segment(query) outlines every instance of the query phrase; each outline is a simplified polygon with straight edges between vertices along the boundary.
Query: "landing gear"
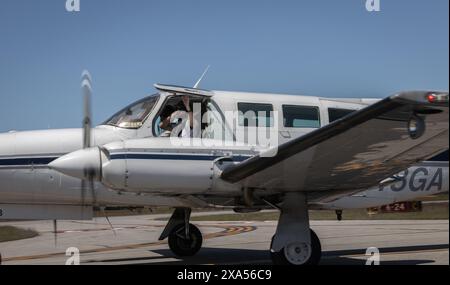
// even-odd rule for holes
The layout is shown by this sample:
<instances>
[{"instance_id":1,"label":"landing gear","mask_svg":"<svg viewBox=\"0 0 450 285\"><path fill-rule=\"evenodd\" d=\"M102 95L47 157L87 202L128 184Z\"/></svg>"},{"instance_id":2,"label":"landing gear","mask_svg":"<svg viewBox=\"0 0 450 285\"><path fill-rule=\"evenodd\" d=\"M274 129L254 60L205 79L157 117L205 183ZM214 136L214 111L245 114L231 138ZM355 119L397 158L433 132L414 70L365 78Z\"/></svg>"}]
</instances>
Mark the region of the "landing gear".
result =
<instances>
[{"instance_id":1,"label":"landing gear","mask_svg":"<svg viewBox=\"0 0 450 285\"><path fill-rule=\"evenodd\" d=\"M274 264L281 265L315 265L319 263L321 256L321 246L320 241L315 232L310 229L307 203L305 194L298 192L294 192L285 194L285 198L280 208L281 212L276 232L272 239L271 248L271 257Z\"/></svg>"},{"instance_id":2,"label":"landing gear","mask_svg":"<svg viewBox=\"0 0 450 285\"><path fill-rule=\"evenodd\" d=\"M305 249L305 246L310 246L301 243L299 244L293 243L289 246L285 247L279 252L275 252L271 251L270 253L272 261L275 265L316 265L320 262L321 256L321 245L320 241L315 232L311 229L310 231L311 235L311 243L310 248Z\"/></svg>"},{"instance_id":3,"label":"landing gear","mask_svg":"<svg viewBox=\"0 0 450 285\"><path fill-rule=\"evenodd\" d=\"M335 211L337 220L340 221L342 220L343 211L341 210L337 210Z\"/></svg>"},{"instance_id":4,"label":"landing gear","mask_svg":"<svg viewBox=\"0 0 450 285\"><path fill-rule=\"evenodd\" d=\"M164 230L159 239L162 240L168 237L168 241L169 247L175 255L182 257L195 255L201 248L203 239L200 230L194 225L189 223L191 208L176 208Z\"/></svg>"},{"instance_id":5,"label":"landing gear","mask_svg":"<svg viewBox=\"0 0 450 285\"><path fill-rule=\"evenodd\" d=\"M189 224L189 232L186 236L186 230L184 225L181 225L173 230L168 237L168 241L169 247L175 255L182 257L187 256L192 256L196 254L201 248L202 244L202 235L199 229L193 224Z\"/></svg>"}]
</instances>

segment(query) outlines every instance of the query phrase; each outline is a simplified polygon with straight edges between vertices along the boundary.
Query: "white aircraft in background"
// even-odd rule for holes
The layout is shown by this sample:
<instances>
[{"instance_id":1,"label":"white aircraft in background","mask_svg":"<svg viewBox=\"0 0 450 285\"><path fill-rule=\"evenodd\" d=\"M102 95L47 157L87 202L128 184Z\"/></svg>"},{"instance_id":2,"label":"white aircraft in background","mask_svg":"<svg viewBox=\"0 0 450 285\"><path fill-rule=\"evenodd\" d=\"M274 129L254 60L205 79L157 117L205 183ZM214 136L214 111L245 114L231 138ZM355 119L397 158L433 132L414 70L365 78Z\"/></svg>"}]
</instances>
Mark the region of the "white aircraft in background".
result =
<instances>
[{"instance_id":1,"label":"white aircraft in background","mask_svg":"<svg viewBox=\"0 0 450 285\"><path fill-rule=\"evenodd\" d=\"M212 91L193 88L155 84L158 93L128 106L92 130L90 126L89 78L83 86L85 93L85 117L82 129L71 129L0 133L0 219L68 220L91 219L93 206L163 206L176 208L159 239L168 238L169 246L178 257L195 255L202 246L202 235L197 227L189 223L191 208L219 208L245 212L273 208L280 209L279 223L271 243L271 256L275 264L318 264L321 254L320 241L309 225L308 209L331 209L340 210L378 206L448 191L448 92L418 91L397 93L382 100L370 99L337 99L303 96ZM191 103L200 103L202 119L199 132L185 145L173 145L171 137L160 137L159 118L166 106L178 107L184 96L188 96ZM269 148L245 141L257 132L261 126L276 134L278 141L276 148ZM234 126L228 124L224 116L227 111L255 112L255 117L239 117Z\"/></svg>"}]
</instances>

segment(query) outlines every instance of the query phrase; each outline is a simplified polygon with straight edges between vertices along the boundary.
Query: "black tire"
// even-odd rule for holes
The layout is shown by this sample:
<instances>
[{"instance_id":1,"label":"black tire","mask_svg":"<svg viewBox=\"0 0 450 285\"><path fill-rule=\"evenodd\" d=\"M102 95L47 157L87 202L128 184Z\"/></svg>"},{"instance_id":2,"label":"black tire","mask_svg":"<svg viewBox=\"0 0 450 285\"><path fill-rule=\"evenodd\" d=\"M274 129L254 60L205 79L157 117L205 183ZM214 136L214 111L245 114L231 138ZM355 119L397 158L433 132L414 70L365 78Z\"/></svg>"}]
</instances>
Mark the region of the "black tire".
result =
<instances>
[{"instance_id":1,"label":"black tire","mask_svg":"<svg viewBox=\"0 0 450 285\"><path fill-rule=\"evenodd\" d=\"M174 254L180 257L192 256L196 254L201 248L203 239L202 240L202 235L199 229L193 224L189 224L189 238L185 238L185 226L181 225L177 226L171 233L168 238L168 243L169 247Z\"/></svg>"},{"instance_id":2,"label":"black tire","mask_svg":"<svg viewBox=\"0 0 450 285\"><path fill-rule=\"evenodd\" d=\"M307 262L301 265L318 265L320 261L322 252L320 240L319 239L315 232L311 229L310 231L311 235L311 244L312 250L311 255ZM273 264L278 265L294 265L289 262L286 257L284 251L284 247L282 250L278 252L274 252L271 250L271 257ZM271 243L271 249L273 243L273 237Z\"/></svg>"}]
</instances>

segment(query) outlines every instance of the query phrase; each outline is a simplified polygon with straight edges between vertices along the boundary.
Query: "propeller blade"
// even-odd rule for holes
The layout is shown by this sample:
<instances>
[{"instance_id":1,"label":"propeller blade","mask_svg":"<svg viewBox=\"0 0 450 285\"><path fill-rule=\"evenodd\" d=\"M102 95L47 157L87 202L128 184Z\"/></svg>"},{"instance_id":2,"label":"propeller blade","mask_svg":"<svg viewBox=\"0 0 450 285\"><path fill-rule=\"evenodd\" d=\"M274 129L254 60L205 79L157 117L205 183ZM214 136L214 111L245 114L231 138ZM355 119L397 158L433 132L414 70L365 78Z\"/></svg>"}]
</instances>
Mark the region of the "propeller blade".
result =
<instances>
[{"instance_id":1,"label":"propeller blade","mask_svg":"<svg viewBox=\"0 0 450 285\"><path fill-rule=\"evenodd\" d=\"M86 196L86 189L85 180L81 180L81 201L82 209L84 209Z\"/></svg>"},{"instance_id":2,"label":"propeller blade","mask_svg":"<svg viewBox=\"0 0 450 285\"><path fill-rule=\"evenodd\" d=\"M91 78L90 74L85 70L82 74L82 81L81 85L83 96L83 123L83 148L89 148L91 145L91 129L92 125L91 118L91 103L92 85Z\"/></svg>"},{"instance_id":3,"label":"propeller blade","mask_svg":"<svg viewBox=\"0 0 450 285\"><path fill-rule=\"evenodd\" d=\"M92 198L92 204L93 206L97 206L97 199L96 194L94 181L92 176L90 174L89 181L89 187L91 192Z\"/></svg>"},{"instance_id":4,"label":"propeller blade","mask_svg":"<svg viewBox=\"0 0 450 285\"><path fill-rule=\"evenodd\" d=\"M55 249L57 246L57 220L53 220L53 227L54 239Z\"/></svg>"},{"instance_id":5,"label":"propeller blade","mask_svg":"<svg viewBox=\"0 0 450 285\"><path fill-rule=\"evenodd\" d=\"M82 78L81 86L83 97L83 116L82 127L83 131L82 144L84 149L91 147L91 129L92 125L91 120L91 104L92 84L92 80L90 74L86 69L82 73L81 80ZM82 211L84 211L86 196L86 181L82 179L81 184L81 195ZM93 194L92 202L94 206L94 191L91 185L93 182L90 176L90 181L89 185Z\"/></svg>"}]
</instances>

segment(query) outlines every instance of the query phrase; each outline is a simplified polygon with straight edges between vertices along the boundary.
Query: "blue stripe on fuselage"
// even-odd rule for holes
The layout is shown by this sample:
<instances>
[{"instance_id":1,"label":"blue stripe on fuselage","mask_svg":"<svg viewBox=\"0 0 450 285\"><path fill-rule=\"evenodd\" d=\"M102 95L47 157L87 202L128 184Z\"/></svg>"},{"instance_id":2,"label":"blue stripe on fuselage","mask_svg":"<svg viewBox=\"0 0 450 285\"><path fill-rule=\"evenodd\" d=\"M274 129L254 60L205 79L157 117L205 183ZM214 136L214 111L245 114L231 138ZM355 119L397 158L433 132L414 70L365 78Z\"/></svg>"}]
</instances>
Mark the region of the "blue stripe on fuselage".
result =
<instances>
[{"instance_id":1,"label":"blue stripe on fuselage","mask_svg":"<svg viewBox=\"0 0 450 285\"><path fill-rule=\"evenodd\" d=\"M182 160L205 161L212 161L223 156L207 155L201 155L179 154L147 154L125 153L123 154L112 154L110 159L152 159L159 160ZM55 156L50 157L31 157L9 158L0 158L0 166L28 166L47 165L59 157ZM230 159L237 162L244 161L252 156L235 156Z\"/></svg>"},{"instance_id":2,"label":"blue stripe on fuselage","mask_svg":"<svg viewBox=\"0 0 450 285\"><path fill-rule=\"evenodd\" d=\"M18 166L37 165L46 165L59 157L31 157L25 158L21 157L23 158L0 158L0 166Z\"/></svg>"},{"instance_id":3,"label":"blue stripe on fuselage","mask_svg":"<svg viewBox=\"0 0 450 285\"><path fill-rule=\"evenodd\" d=\"M110 159L138 159L181 160L208 161L212 161L223 156L212 155L184 154L175 154L135 153L120 153L118 154L112 154ZM54 156L40 157L0 157L0 166L31 166L46 165L58 158L59 156L52 155ZM448 162L448 149L440 154L428 160L433 162L436 161L444 161ZM238 155L231 157L232 161L240 162L245 160L251 157L250 155Z\"/></svg>"},{"instance_id":4,"label":"blue stripe on fuselage","mask_svg":"<svg viewBox=\"0 0 450 285\"><path fill-rule=\"evenodd\" d=\"M152 160L150 159L161 160L180 160L211 161L224 156L206 155L201 155L179 154L147 154L127 153L122 154L112 154L110 159L145 159ZM234 156L230 158L234 161L244 161L252 156Z\"/></svg>"}]
</instances>

